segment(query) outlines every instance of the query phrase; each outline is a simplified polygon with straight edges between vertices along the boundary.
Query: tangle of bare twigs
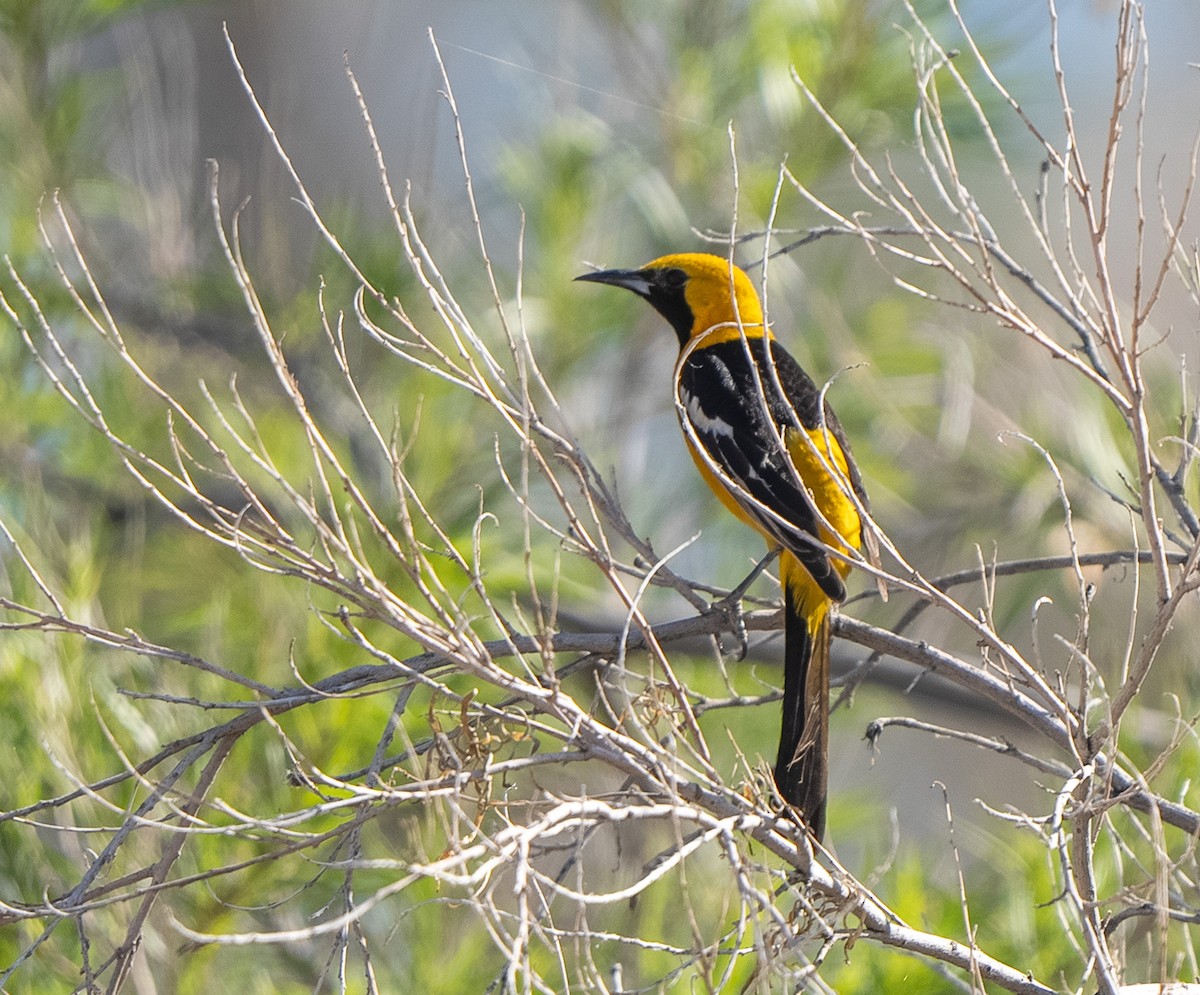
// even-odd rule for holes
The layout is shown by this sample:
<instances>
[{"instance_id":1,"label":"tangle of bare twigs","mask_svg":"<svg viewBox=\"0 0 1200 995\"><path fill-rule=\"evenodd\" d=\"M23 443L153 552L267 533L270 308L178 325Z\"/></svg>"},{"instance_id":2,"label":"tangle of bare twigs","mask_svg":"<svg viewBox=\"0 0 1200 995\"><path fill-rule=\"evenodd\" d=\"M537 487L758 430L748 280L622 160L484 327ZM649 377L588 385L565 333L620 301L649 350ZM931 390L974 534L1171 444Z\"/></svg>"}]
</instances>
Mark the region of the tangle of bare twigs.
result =
<instances>
[{"instance_id":1,"label":"tangle of bare twigs","mask_svg":"<svg viewBox=\"0 0 1200 995\"><path fill-rule=\"evenodd\" d=\"M238 211L226 210L213 166L210 199L223 250L308 460L300 469L270 448L239 388L204 388L202 405L186 404L144 367L123 334L57 200L42 219L46 253L78 314L165 419L161 452L127 438L89 380L89 372L14 265L0 305L64 401L100 436L148 497L186 529L234 553L246 567L308 589L313 612L361 661L317 681L269 685L235 667L72 616L26 544L4 534L37 596L0 599L1 630L64 639L204 675L212 696L128 690L128 701L187 710L195 730L104 775L0 813L0 823L32 832L76 829L102 841L71 885L34 903L0 902L0 927L32 929L0 983L9 987L58 929L80 935L81 991L119 990L153 921L194 945L328 944L330 964L357 956L373 991L372 950L397 926L377 927L397 902L454 901L481 923L506 964L494 987L507 991L610 991L624 964L652 951L673 965L646 987L689 975L717 992L813 985L833 944L880 943L964 972L969 985L1045 995L1061 984L986 953L987 936L963 889L965 936L911 927L830 853L816 851L785 814L753 757L722 769L697 718L707 710L770 700L773 693L715 701L689 691L671 663L676 644L778 626L774 610L741 611L681 574L640 536L570 430L528 336L520 300L497 274L474 197L464 135L448 77L444 78L493 311L486 322L466 312L417 226L408 194L393 188L358 81L347 70L375 156L394 236L420 301L397 301L375 285L326 223L229 46L245 90L311 222L360 288L345 311L321 298L319 318L338 387L392 487L381 495L366 485L301 384L241 251ZM902 290L992 319L999 333L1021 336L1107 401L1123 426L1137 476L1126 502L1137 549L1088 550L1073 529L1070 496L1051 454L1029 439L1058 483L1069 554L978 566L943 578L925 577L918 557L872 523L885 557L879 575L911 607L892 630L841 616L838 637L945 678L1026 728L1039 749L902 717L879 720L873 730L900 726L1013 758L1051 789L1045 812L1002 814L1016 831L1036 834L1049 854L1062 927L1078 952L1071 990L1116 993L1125 980L1113 937L1130 917L1166 922L1195 922L1191 855L1200 814L1155 790L1156 767L1139 768L1120 748L1120 731L1182 606L1200 583L1200 527L1185 485L1197 443L1194 417L1166 449L1143 369L1147 323L1166 286L1196 261L1182 234L1191 182L1161 219L1167 243L1158 261L1141 260L1131 302L1113 266L1107 229L1122 143L1133 143L1139 177L1147 48L1140 3L1121 3L1111 129L1098 170L1084 158L1054 46L1065 137L1048 139L1002 85L951 0L966 51L954 59L910 7L917 101L913 132L923 195L894 163L871 163L797 75L795 84L843 144L857 190L853 208L836 208L783 168L780 182L830 222L805 236L849 235L891 271ZM361 391L349 338L362 335L394 363L451 385L496 431L496 474L524 539L525 589L517 606L489 582L482 509L469 544L450 534L409 475L396 430ZM1020 649L986 609L1002 578L1068 570L1078 589L1079 625L1067 679ZM310 861L311 880L335 880L320 908L299 915L231 915L207 924L186 921L170 902L181 891L218 886L295 858ZM1157 592L1151 617L1131 621L1128 658L1114 687L1104 685L1089 637L1086 569L1123 564ZM387 698L390 716L372 754L338 775L324 771L283 717L368 697ZM263 731L290 757L290 783L311 801L288 811L242 811L220 796L228 768ZM603 631L574 631L558 617L554 560L563 555L584 559L622 617ZM963 174L942 105L960 101L993 154L991 179L1008 194L1004 225L985 214ZM1152 843L1156 866L1114 881L1097 873L1099 840L1112 840L1117 809ZM982 89L1024 128L1047 162L1042 189L1032 196L1006 155ZM666 881L688 929L651 937L623 927L622 912ZM920 614L935 614L980 650L974 659L903 634ZM653 625L641 608L649 585L673 589L695 613ZM654 855L613 873L613 850L636 836ZM715 878L723 897L715 916L688 889ZM189 865L183 855L206 840L243 843ZM72 824L72 806L83 803L102 824ZM262 897L263 908L288 911L284 889ZM955 590L977 580L984 609ZM1195 721L1182 716L1174 750ZM403 845L382 845L408 823Z\"/></svg>"}]
</instances>

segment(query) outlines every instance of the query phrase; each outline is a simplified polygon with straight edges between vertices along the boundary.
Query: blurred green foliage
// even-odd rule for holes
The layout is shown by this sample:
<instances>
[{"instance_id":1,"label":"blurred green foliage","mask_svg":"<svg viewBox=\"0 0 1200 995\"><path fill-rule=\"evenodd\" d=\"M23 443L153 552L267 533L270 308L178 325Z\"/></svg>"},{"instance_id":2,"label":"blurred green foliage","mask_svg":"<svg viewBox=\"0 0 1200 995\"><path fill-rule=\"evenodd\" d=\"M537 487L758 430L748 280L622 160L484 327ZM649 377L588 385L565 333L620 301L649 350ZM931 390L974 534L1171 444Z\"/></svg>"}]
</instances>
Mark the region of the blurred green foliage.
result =
<instances>
[{"instance_id":1,"label":"blurred green foliage","mask_svg":"<svg viewBox=\"0 0 1200 995\"><path fill-rule=\"evenodd\" d=\"M759 550L694 489L667 413L670 334L633 302L573 286L584 259L631 266L666 251L698 247L687 227L725 229L734 205L727 121L736 131L740 232L765 227L783 158L802 181L837 193L846 153L791 81L792 66L861 146L881 149L906 140L913 99L907 40L891 26L898 11L874 0L727 3L608 0L589 15L644 74L647 106L614 121L584 101L547 120L539 134L496 151L495 180L525 214L525 318L545 373L602 471L612 467L637 529L666 550L704 524L705 541L680 558L686 573L717 583L736 584ZM772 265L776 328L820 380L851 364L831 392L887 528L923 555L922 569L967 567L976 541L984 559L1042 552L1061 531L1061 510L1037 452L1017 442L991 445L998 431L1019 426L1062 455L1075 481L1094 475L1116 489L1121 468L1111 457L1114 414L1069 392L1052 408L1004 379L1007 354L969 325L951 335L927 327L932 315L852 246L822 242ZM201 655L271 685L313 680L364 660L328 623L333 597L257 571L163 513L49 387L12 331L0 338L0 408L8 412L0 509L72 615ZM153 4L115 0L0 0L0 243L86 364L99 402L132 442L167 460L163 413L95 341L39 256L35 206L52 189L85 221L122 215L136 196L105 162L105 109L121 80L74 57L79 40ZM117 688L205 699L228 689L197 671L34 633L5 633L0 645L0 756L7 771L0 809L11 810L119 768L193 728L194 714L162 702L130 701ZM499 515L480 532L490 580L529 611L516 512L495 471L495 432L453 386L390 361L347 321L348 352L371 408L393 415L411 477L457 548L469 550L480 511ZM234 287L216 260L176 282L142 287L148 301L182 303L184 330L172 335L169 306L122 324L132 348L154 374L194 404L200 379L223 389L233 373L272 458L295 479L305 479L307 449L269 369L255 351ZM365 920L385 991L483 992L506 967L475 918L426 882ZM991 953L1050 979L1069 969L1072 954L1050 907L1043 844L1023 836L974 840L964 854L970 904L989 913L979 941ZM319 269L331 311L347 307L357 287L328 255L318 253L310 272L288 274L299 291L268 301L296 373L341 456L384 503L391 484L353 409L333 388L315 297ZM301 927L335 898L341 877L309 856L263 863L170 896L171 914L200 932L244 929L246 908L264 930ZM161 991L336 991L328 943L183 950L167 924L154 920L157 941L145 950ZM92 840L8 821L0 826L0 901L36 901L71 885L86 864ZM384 694L305 708L278 723L316 765L336 773L368 763L391 711ZM240 744L215 794L234 809L291 811L313 799L286 779L292 764L279 734L260 726ZM930 851L906 840L887 876L883 897L915 926L961 938L967 934L953 877L929 886ZM831 953L822 974L841 991L957 991L956 983L903 955L862 942ZM333 208L330 222L375 285L406 301L414 283L397 271L394 239L350 207ZM595 924L685 947L696 940L667 883L616 909L597 912ZM773 752L774 716L759 708L710 712L703 725L725 769ZM703 989L706 981L670 952L598 946L596 952L624 965L628 987ZM423 813L402 812L367 826L364 850L439 853L447 830ZM599 623L617 606L591 586L588 566L539 539L539 563L557 562L563 611ZM54 991L79 980L79 937L62 928L11 990ZM279 847L284 835L255 842L212 835L189 843L178 873L238 865ZM729 896L713 893L699 856L689 874L692 913L707 942L720 943L738 918ZM437 249L468 310L487 306L467 240L446 235ZM651 860L661 840L602 841L598 875ZM727 691L710 658L678 659L678 674L699 694ZM1044 581L1009 584L996 613L1022 620ZM786 188L776 225L800 229L822 221ZM0 926L0 969L14 962L38 928ZM453 708L417 694L405 720L413 737L439 708L452 724ZM77 825L111 826L121 813L82 799L71 808ZM947 393L970 372L965 425L947 422ZM760 693L770 676L749 664L729 668L741 694ZM38 600L26 573L8 559L7 597ZM92 943L120 938L121 914L91 922ZM733 969L734 990L755 980L750 956ZM383 868L360 872L363 893L390 880ZM682 610L671 596L652 592L646 603L665 612ZM1065 407L1098 438L1088 440L1061 415ZM504 247L500 265L512 279L515 254ZM333 813L311 831L334 827L348 814ZM501 440L500 457L512 463L514 444ZM1113 528L1102 508L1095 529ZM317 861L345 858L333 847ZM835 817L852 828L858 812Z\"/></svg>"}]
</instances>

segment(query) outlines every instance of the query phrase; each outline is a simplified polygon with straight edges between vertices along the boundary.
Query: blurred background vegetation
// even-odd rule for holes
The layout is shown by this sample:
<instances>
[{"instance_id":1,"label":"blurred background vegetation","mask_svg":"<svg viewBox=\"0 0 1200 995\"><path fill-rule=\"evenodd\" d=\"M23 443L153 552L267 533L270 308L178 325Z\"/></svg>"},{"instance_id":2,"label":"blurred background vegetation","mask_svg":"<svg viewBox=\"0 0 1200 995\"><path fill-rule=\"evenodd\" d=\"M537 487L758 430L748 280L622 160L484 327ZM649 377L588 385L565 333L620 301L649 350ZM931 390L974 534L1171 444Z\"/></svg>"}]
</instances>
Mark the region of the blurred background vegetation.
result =
<instances>
[{"instance_id":1,"label":"blurred background vegetation","mask_svg":"<svg viewBox=\"0 0 1200 995\"><path fill-rule=\"evenodd\" d=\"M912 76L904 8L887 0L712 0L401 4L176 3L165 0L0 0L0 247L93 368L93 386L132 437L157 446L163 421L85 328L40 251L37 209L57 190L119 322L146 365L182 397L199 398L197 383L236 380L278 453L294 434L214 237L205 160L220 163L224 213L250 197L241 221L247 257L297 371L319 404L327 362L315 296L346 306L356 289L312 231L238 84L221 36L222 19L279 134L340 238L379 287L403 299L408 289L341 60L343 51L361 81L395 179L412 178L415 211L465 307L487 307L451 129L425 27L432 23L457 95L493 258L512 294L524 235L524 311L539 358L573 430L616 485L634 526L662 552L703 530L675 564L682 574L733 586L760 555L756 540L717 508L693 474L668 401L674 337L634 301L571 284L589 263L634 266L666 251L702 248L697 231L727 232L735 207L729 126L736 132L739 232L763 229L782 162L832 201L850 192L845 153L790 81L792 66L861 146L911 156ZM1066 548L1055 484L1034 449L997 434L1021 430L1052 451L1071 488L1076 522L1094 548L1127 548L1130 523L1107 494L1131 474L1109 410L1011 338L903 294L858 245L825 239L771 263L770 310L782 338L819 381L849 366L829 394L854 444L879 520L927 575ZM361 660L314 617L314 592L261 573L179 526L122 471L109 449L60 401L11 327L0 337L1 513L74 615L205 656L269 684L287 684L293 664L308 681ZM1020 738L1000 717L885 669L836 715L830 838L859 875L890 862L880 895L924 929L961 933L960 903L938 778L947 784L971 901L991 912L981 941L990 952L1050 979L1069 953L1046 940L1058 935L1045 883L1042 846L996 830L974 803L1048 805L1022 769L927 738L890 731L875 752L861 738L876 714L906 713ZM203 695L197 675L62 637L10 632L0 637L0 812L18 808L119 767L118 747L138 756L186 732L195 714L119 695L118 688ZM350 338L370 399L392 405L413 446L407 467L452 537L467 545L480 508L502 503L490 435L446 384L378 359L371 345ZM384 991L483 992L503 968L479 924L432 893L381 907L366 926L388 940L374 955ZM334 991L322 945L184 949L158 908L135 979L138 991ZM250 909L263 930L301 925L322 906L321 883L302 901L270 904L317 873L290 864L170 898L171 915L197 929L221 931ZM964 11L1017 94L1054 134L1044 6L964 3ZM89 838L8 821L0 826L0 902L36 901L75 877L88 858ZM388 702L370 697L306 711L286 729L328 771L355 770L369 759L388 716ZM1078 3L1061 11L1080 112L1100 129L1112 23L1107 5ZM915 960L861 943L824 973L841 991L951 991L957 987ZM230 805L302 806L279 739L259 729L258 749L236 756L218 791ZM1147 693L1145 737L1126 746L1152 755L1167 734L1154 709L1195 713L1194 633L1181 633ZM1194 4L1162 2L1148 13L1160 95L1196 98L1177 40L1198 35ZM11 979L9 991L58 991L78 982L78 938L62 930ZM562 616L599 628L620 615L582 562L562 561ZM746 754L772 754L777 719L760 708L710 712L704 726L715 744L728 732ZM1002 584L994 612L1027 645L1030 603L1048 588L1044 576ZM1121 643L1132 595L1128 576L1099 575L1097 620ZM626 915L643 918L646 934L687 942L666 892L650 891ZM767 639L730 673L747 694L776 679L777 643ZM1150 160L1168 155L1164 185L1180 177L1169 103L1152 108ZM1195 316L1178 312L1187 329L1162 345L1164 395L1183 355L1195 353ZM490 540L488 571L522 591L520 546ZM706 653L677 666L691 688L720 696L724 687ZM437 834L411 815L389 827L395 847L431 845ZM251 847L193 847L183 869L250 858ZM37 928L0 925L0 971L14 962ZM776 225L797 230L822 222L797 196L784 196ZM671 958L650 952L626 974L651 987L671 972ZM354 416L332 399L320 415L355 454ZM1074 596L1067 581L1041 624L1070 631ZM650 592L647 614L664 619L687 611L671 594ZM951 46L957 31L937 0L919 7ZM118 815L81 801L75 821L107 825ZM906 606L848 608L886 626ZM9 597L35 597L22 570L10 569ZM1039 160L1014 161L1030 190L1038 183ZM1168 435L1181 407L1156 412ZM744 264L761 258L757 241L739 253ZM933 620L919 636L944 637ZM976 142L964 127L960 155Z\"/></svg>"}]
</instances>

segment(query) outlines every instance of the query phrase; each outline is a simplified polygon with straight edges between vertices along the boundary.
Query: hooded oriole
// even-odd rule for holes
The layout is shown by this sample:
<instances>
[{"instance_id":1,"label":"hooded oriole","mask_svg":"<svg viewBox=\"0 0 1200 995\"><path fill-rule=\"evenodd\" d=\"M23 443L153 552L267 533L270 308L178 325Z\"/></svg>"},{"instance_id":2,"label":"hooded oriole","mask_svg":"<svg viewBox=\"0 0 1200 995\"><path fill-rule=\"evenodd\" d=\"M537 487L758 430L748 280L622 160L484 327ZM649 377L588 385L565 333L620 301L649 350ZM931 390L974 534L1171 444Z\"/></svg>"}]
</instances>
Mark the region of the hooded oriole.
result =
<instances>
[{"instance_id":1,"label":"hooded oriole","mask_svg":"<svg viewBox=\"0 0 1200 995\"><path fill-rule=\"evenodd\" d=\"M688 447L705 481L731 513L763 535L770 547L782 547L780 574L785 601L785 672L781 736L774 774L781 796L798 809L810 831L820 840L824 829L827 785L830 608L846 596L843 581L850 564L829 555L825 548L846 552L863 544L859 506L866 507L866 492L841 426L814 383L766 326L758 295L744 271L715 255L690 253L664 256L639 269L592 272L577 279L625 287L650 302L675 329L682 349L674 373L675 402Z\"/></svg>"}]
</instances>

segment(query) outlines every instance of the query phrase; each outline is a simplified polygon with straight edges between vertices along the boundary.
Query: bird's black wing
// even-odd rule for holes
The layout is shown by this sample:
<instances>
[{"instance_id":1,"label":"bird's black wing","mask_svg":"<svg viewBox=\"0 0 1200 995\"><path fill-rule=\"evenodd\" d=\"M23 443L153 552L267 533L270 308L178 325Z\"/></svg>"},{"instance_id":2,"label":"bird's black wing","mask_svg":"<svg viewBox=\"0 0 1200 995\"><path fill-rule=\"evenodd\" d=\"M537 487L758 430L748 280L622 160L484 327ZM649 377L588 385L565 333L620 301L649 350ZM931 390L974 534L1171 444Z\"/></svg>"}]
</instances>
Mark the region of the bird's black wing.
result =
<instances>
[{"instance_id":1,"label":"bird's black wing","mask_svg":"<svg viewBox=\"0 0 1200 995\"><path fill-rule=\"evenodd\" d=\"M779 440L783 428L815 427L821 398L813 382L782 348L772 348L773 373L765 364L761 338L745 343L739 339L697 348L682 363L677 391L684 415L704 451L735 485L775 514L770 515L730 490L748 516L797 558L821 588L835 602L845 597L844 583L814 536L819 535L817 518L811 501ZM787 401L780 395L779 385L787 391ZM759 369L757 378L752 363Z\"/></svg>"}]
</instances>

